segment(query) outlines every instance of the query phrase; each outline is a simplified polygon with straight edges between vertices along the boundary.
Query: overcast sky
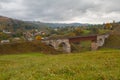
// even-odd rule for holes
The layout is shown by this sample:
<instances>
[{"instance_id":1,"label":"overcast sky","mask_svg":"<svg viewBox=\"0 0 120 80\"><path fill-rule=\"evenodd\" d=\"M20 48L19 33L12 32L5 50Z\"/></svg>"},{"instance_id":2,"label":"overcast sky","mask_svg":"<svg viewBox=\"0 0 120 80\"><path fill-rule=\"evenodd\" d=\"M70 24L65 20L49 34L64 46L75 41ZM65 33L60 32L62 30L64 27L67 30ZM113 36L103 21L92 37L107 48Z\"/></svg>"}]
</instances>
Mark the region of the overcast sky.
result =
<instances>
[{"instance_id":1,"label":"overcast sky","mask_svg":"<svg viewBox=\"0 0 120 80\"><path fill-rule=\"evenodd\" d=\"M36 21L49 22L65 22L69 23L73 22L88 23L97 23L110 22L114 20L116 21L120 21L120 0L0 0L0 15L22 20Z\"/></svg>"}]
</instances>

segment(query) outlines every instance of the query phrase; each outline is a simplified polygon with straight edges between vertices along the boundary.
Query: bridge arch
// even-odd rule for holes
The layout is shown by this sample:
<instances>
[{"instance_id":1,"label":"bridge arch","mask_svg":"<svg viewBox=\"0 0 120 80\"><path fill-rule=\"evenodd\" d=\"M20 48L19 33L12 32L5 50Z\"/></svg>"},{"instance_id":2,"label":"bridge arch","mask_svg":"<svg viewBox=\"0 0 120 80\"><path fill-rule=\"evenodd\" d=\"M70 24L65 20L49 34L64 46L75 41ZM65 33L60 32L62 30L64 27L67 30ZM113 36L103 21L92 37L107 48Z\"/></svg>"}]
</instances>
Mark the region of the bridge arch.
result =
<instances>
[{"instance_id":1,"label":"bridge arch","mask_svg":"<svg viewBox=\"0 0 120 80\"><path fill-rule=\"evenodd\" d=\"M55 47L51 44L48 44L48 46L53 48Z\"/></svg>"},{"instance_id":2,"label":"bridge arch","mask_svg":"<svg viewBox=\"0 0 120 80\"><path fill-rule=\"evenodd\" d=\"M69 39L52 39L48 40L45 40L41 42L48 44L46 45L53 47L57 50L59 50L59 49L61 45L61 50L62 50L69 53L71 52L71 46L69 42Z\"/></svg>"},{"instance_id":3,"label":"bridge arch","mask_svg":"<svg viewBox=\"0 0 120 80\"><path fill-rule=\"evenodd\" d=\"M67 46L65 42L62 42L58 44L58 50L62 51L66 51L65 50Z\"/></svg>"},{"instance_id":4,"label":"bridge arch","mask_svg":"<svg viewBox=\"0 0 120 80\"><path fill-rule=\"evenodd\" d=\"M62 41L60 42L59 42L57 46L58 48L58 50L67 52L71 52L71 47L69 41Z\"/></svg>"},{"instance_id":5,"label":"bridge arch","mask_svg":"<svg viewBox=\"0 0 120 80\"><path fill-rule=\"evenodd\" d=\"M100 47L104 45L105 41L105 37L103 36L97 36L97 43L99 47L100 45Z\"/></svg>"}]
</instances>

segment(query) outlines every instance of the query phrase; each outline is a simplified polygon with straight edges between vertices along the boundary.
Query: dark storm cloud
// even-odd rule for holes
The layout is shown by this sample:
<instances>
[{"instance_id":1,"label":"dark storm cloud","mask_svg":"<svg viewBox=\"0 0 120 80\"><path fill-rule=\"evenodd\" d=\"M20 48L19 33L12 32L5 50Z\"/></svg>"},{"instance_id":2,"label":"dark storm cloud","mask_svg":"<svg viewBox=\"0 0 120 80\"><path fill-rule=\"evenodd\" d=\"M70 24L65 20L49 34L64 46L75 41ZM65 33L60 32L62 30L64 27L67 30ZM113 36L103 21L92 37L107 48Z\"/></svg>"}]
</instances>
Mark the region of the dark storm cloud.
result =
<instances>
[{"instance_id":1,"label":"dark storm cloud","mask_svg":"<svg viewBox=\"0 0 120 80\"><path fill-rule=\"evenodd\" d=\"M108 21L113 20L120 20L119 18L120 16L120 8L119 6L120 0L0 0L0 15L4 15L7 16L24 20L38 20L46 22L84 22L95 23L99 23Z\"/></svg>"}]
</instances>

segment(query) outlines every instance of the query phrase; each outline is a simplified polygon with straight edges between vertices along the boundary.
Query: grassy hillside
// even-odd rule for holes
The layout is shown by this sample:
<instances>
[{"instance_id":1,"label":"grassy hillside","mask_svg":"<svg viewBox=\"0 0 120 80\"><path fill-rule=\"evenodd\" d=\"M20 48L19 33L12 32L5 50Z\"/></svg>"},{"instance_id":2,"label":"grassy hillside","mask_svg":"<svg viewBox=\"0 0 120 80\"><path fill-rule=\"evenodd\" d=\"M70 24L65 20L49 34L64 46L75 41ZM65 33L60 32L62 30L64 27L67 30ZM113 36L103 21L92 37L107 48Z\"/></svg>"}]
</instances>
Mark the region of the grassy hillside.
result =
<instances>
[{"instance_id":1,"label":"grassy hillside","mask_svg":"<svg viewBox=\"0 0 120 80\"><path fill-rule=\"evenodd\" d=\"M89 52L78 54L70 54L52 55L46 55L38 53L34 53L14 55L1 55L0 58L0 80L119 80L120 78L120 50L103 50L94 52Z\"/></svg>"},{"instance_id":2,"label":"grassy hillside","mask_svg":"<svg viewBox=\"0 0 120 80\"><path fill-rule=\"evenodd\" d=\"M9 44L1 44L0 47L0 54L14 54L12 53L17 54L25 53L28 52L26 53L31 52L42 52L52 54L56 53L56 51L52 48L48 46L47 46L44 44L40 42L34 41L32 42L24 42Z\"/></svg>"},{"instance_id":3,"label":"grassy hillside","mask_svg":"<svg viewBox=\"0 0 120 80\"><path fill-rule=\"evenodd\" d=\"M120 49L120 35L118 34L111 34L107 40L106 41L104 47L109 48L115 48Z\"/></svg>"},{"instance_id":4,"label":"grassy hillside","mask_svg":"<svg viewBox=\"0 0 120 80\"><path fill-rule=\"evenodd\" d=\"M114 24L114 26L113 24L114 28L110 33L110 37L107 39L104 47L111 48L116 48L120 49L120 24Z\"/></svg>"}]
</instances>

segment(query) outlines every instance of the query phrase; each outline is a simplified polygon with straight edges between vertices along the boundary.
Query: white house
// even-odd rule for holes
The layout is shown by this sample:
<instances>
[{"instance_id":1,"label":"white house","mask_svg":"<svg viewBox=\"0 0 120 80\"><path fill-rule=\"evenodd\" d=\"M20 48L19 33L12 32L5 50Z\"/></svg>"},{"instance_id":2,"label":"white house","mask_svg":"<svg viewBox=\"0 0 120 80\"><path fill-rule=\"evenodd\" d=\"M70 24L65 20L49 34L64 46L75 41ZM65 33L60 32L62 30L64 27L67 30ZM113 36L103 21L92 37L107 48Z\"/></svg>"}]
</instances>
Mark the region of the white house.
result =
<instances>
[{"instance_id":1,"label":"white house","mask_svg":"<svg viewBox=\"0 0 120 80\"><path fill-rule=\"evenodd\" d=\"M1 40L1 43L10 43L10 40Z\"/></svg>"}]
</instances>

